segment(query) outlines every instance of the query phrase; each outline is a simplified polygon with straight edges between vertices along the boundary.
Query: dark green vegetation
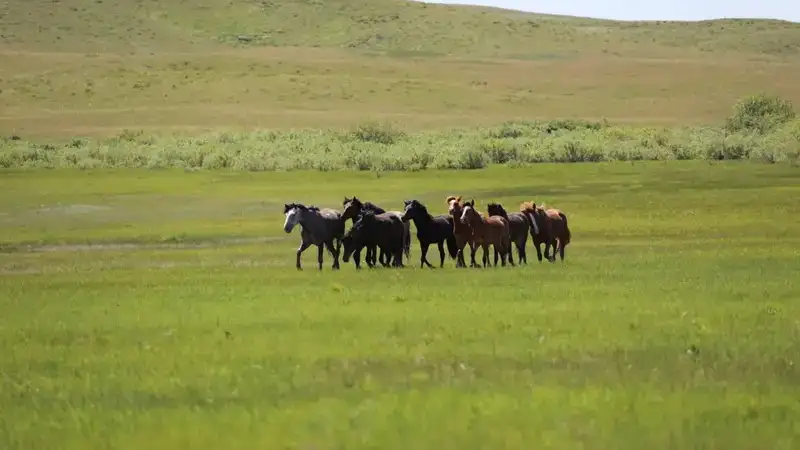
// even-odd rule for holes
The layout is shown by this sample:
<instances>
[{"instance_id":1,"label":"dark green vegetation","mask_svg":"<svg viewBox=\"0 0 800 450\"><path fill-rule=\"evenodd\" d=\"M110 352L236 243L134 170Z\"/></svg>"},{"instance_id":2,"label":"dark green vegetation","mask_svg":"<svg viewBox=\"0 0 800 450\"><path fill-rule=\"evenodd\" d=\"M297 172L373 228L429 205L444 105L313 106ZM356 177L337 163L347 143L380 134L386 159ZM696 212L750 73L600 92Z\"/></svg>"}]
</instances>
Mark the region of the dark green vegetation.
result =
<instances>
[{"instance_id":1,"label":"dark green vegetation","mask_svg":"<svg viewBox=\"0 0 800 450\"><path fill-rule=\"evenodd\" d=\"M768 163L789 163L795 166L800 156L800 120L796 120L791 101L761 95L740 100L723 127L686 127L680 128L613 126L607 123L564 120L541 122L513 122L487 129L460 129L407 133L382 123L366 123L347 132L332 130L276 131L243 133L229 132L189 136L155 136L126 131L115 137L98 140L75 138L66 143L34 143L27 141L6 139L0 146L0 167L61 168L152 168L227 169L258 171L316 170L323 171L416 171L428 169L478 169L493 163L517 166L546 162L581 162L659 160L750 160Z\"/></svg>"},{"instance_id":2,"label":"dark green vegetation","mask_svg":"<svg viewBox=\"0 0 800 450\"><path fill-rule=\"evenodd\" d=\"M695 162L644 162L632 164L540 165L529 168L387 174L379 178L367 173L242 173L162 171L6 171L2 177L0 279L0 447L7 449L162 448L455 448L660 448L791 449L798 438L798 301L800 177L792 166ZM427 269L328 270L296 272L293 255L300 236L283 234L281 205L291 199L333 207L353 192L387 207L400 207L404 198L418 198L440 213L447 194L474 196L480 207L497 200L512 208L525 198L544 201L567 212L574 235L564 263L485 269ZM418 263L418 244L414 243L411 263Z\"/></svg>"}]
</instances>

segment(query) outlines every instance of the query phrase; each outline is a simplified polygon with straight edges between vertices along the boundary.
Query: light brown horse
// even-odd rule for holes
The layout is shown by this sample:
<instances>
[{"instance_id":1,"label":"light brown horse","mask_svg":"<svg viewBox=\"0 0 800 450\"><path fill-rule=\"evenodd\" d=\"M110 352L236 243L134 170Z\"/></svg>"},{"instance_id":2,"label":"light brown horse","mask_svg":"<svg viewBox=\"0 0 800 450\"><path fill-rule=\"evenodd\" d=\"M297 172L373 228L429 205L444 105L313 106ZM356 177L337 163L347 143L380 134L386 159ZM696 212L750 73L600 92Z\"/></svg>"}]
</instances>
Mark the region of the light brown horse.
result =
<instances>
[{"instance_id":1,"label":"light brown horse","mask_svg":"<svg viewBox=\"0 0 800 450\"><path fill-rule=\"evenodd\" d=\"M486 216L475 209L473 200L464 203L460 223L469 225L472 230L475 244L472 249L472 261L479 245L483 250L483 267L492 265L489 256L489 246L492 245L496 253L499 253L502 262L502 266L506 266L507 258L512 266L514 265L513 260L509 257L512 248L510 234L510 226L508 220L503 217L498 215L490 216Z\"/></svg>"},{"instance_id":2,"label":"light brown horse","mask_svg":"<svg viewBox=\"0 0 800 450\"><path fill-rule=\"evenodd\" d=\"M457 248L456 267L466 267L463 254L464 247L469 244L472 251L472 257L471 266L474 267L477 265L474 259L474 242L472 229L467 224L461 223L460 218L462 214L463 210L461 203L462 196L449 196L446 200L448 207L448 212L453 218L453 230Z\"/></svg>"},{"instance_id":3,"label":"light brown horse","mask_svg":"<svg viewBox=\"0 0 800 450\"><path fill-rule=\"evenodd\" d=\"M543 242L545 244L544 257L552 263L556 261L556 250L560 254L562 262L564 262L565 248L571 241L571 232L568 226L567 216L562 211L552 208L547 208L543 205L538 206L533 202L523 202L520 206L520 210L528 219L531 225L530 232L533 240L533 244L537 251L537 255L540 262L542 261L542 252L540 246ZM550 257L549 249L552 245L553 253Z\"/></svg>"}]
</instances>

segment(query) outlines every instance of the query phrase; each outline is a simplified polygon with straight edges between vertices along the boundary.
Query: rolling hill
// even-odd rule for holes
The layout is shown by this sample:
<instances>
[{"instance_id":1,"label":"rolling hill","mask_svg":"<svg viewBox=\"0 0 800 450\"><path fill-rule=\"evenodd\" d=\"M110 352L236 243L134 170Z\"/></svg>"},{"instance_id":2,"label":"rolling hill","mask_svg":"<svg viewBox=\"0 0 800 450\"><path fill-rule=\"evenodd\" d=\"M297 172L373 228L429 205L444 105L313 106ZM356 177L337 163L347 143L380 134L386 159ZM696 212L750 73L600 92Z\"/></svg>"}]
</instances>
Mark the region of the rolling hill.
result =
<instances>
[{"instance_id":1,"label":"rolling hill","mask_svg":"<svg viewBox=\"0 0 800 450\"><path fill-rule=\"evenodd\" d=\"M723 20L700 22L621 22L542 15L482 7L435 5L403 0L204 0L200 2L185 0L139 0L127 2L104 0L15 0L3 3L1 45L6 48L46 51L136 51L203 50L214 46L239 45L341 48L405 54L527 58L597 52L636 56L683 55L696 52L727 53L791 57L800 53L800 24L766 20Z\"/></svg>"},{"instance_id":2,"label":"rolling hill","mask_svg":"<svg viewBox=\"0 0 800 450\"><path fill-rule=\"evenodd\" d=\"M405 127L416 128L498 123L505 120L551 118L606 118L611 121L656 124L720 123L738 97L767 90L800 103L800 88L797 83L800 24L770 20L724 20L701 22L624 22L532 14L493 8L426 4L405 0L202 0L141 0L126 2L103 0L12 0L0 4L0 133L39 136L107 135L129 128L151 131L188 131L229 128L343 127L374 119L389 120Z\"/></svg>"}]
</instances>

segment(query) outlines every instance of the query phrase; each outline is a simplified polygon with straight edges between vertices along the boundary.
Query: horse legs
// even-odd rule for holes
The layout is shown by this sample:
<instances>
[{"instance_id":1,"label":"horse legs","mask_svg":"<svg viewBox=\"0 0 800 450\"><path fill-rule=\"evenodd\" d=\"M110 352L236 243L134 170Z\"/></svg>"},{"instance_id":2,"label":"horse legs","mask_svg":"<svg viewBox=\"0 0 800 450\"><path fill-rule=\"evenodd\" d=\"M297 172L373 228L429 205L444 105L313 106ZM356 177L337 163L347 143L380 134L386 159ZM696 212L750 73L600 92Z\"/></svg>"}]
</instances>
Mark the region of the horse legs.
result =
<instances>
[{"instance_id":1,"label":"horse legs","mask_svg":"<svg viewBox=\"0 0 800 450\"><path fill-rule=\"evenodd\" d=\"M317 244L318 250L318 258L319 268L320 272L322 270L323 262L323 256L325 248L325 244L323 243L319 243L321 244Z\"/></svg>"},{"instance_id":2,"label":"horse legs","mask_svg":"<svg viewBox=\"0 0 800 450\"><path fill-rule=\"evenodd\" d=\"M487 263L488 264L490 268L492 266L491 261L489 255L489 245L486 243L481 243L480 245L483 251L482 258L483 268L487 267ZM476 253L477 251L477 245L476 247Z\"/></svg>"},{"instance_id":3,"label":"horse legs","mask_svg":"<svg viewBox=\"0 0 800 450\"><path fill-rule=\"evenodd\" d=\"M389 252L387 252L387 257L391 257L393 255L392 267L400 268L404 267L402 260L403 260L403 254L404 252L402 244L391 247Z\"/></svg>"},{"instance_id":4,"label":"horse legs","mask_svg":"<svg viewBox=\"0 0 800 450\"><path fill-rule=\"evenodd\" d=\"M456 268L466 267L466 263L465 263L463 254L466 242L461 239L456 235L457 256L456 254Z\"/></svg>"},{"instance_id":5,"label":"horse legs","mask_svg":"<svg viewBox=\"0 0 800 450\"><path fill-rule=\"evenodd\" d=\"M464 258L464 247L462 247L458 249L456 259L456 266L457 268L466 267L466 264Z\"/></svg>"},{"instance_id":6,"label":"horse legs","mask_svg":"<svg viewBox=\"0 0 800 450\"><path fill-rule=\"evenodd\" d=\"M545 257L549 262L554 263L556 259L556 251L557 245L554 238L552 238L545 242ZM549 254L549 248L552 247L552 255Z\"/></svg>"},{"instance_id":7,"label":"horse legs","mask_svg":"<svg viewBox=\"0 0 800 450\"><path fill-rule=\"evenodd\" d=\"M376 247L376 254L379 250L380 253L378 257L379 261L383 267L390 267L393 263L392 259L393 253L381 247Z\"/></svg>"},{"instance_id":8,"label":"horse legs","mask_svg":"<svg viewBox=\"0 0 800 450\"><path fill-rule=\"evenodd\" d=\"M477 267L478 265L475 259L475 256L477 252L477 245L470 243L471 256L471 260L470 267ZM485 264L484 262L484 266L485 268Z\"/></svg>"},{"instance_id":9,"label":"horse legs","mask_svg":"<svg viewBox=\"0 0 800 450\"><path fill-rule=\"evenodd\" d=\"M361 269L361 247L353 252L353 256L352 256L354 264L357 269ZM365 261L370 268L370 261L365 256Z\"/></svg>"},{"instance_id":10,"label":"horse legs","mask_svg":"<svg viewBox=\"0 0 800 450\"><path fill-rule=\"evenodd\" d=\"M538 261L542 263L543 257L541 249L541 242L537 242L535 241L534 240L533 245L537 252Z\"/></svg>"},{"instance_id":11,"label":"horse legs","mask_svg":"<svg viewBox=\"0 0 800 450\"><path fill-rule=\"evenodd\" d=\"M296 254L296 267L298 270L302 270L301 263L301 254L312 244L305 242L301 242L300 247L297 249Z\"/></svg>"},{"instance_id":12,"label":"horse legs","mask_svg":"<svg viewBox=\"0 0 800 450\"><path fill-rule=\"evenodd\" d=\"M328 241L330 242L325 242L325 246L331 254L333 257L334 261L332 267L332 269L337 270L340 268L339 263L339 252L334 246L332 241Z\"/></svg>"},{"instance_id":13,"label":"horse legs","mask_svg":"<svg viewBox=\"0 0 800 450\"><path fill-rule=\"evenodd\" d=\"M440 268L442 268L444 264L445 258L444 240L440 242L438 242L438 247L440 255Z\"/></svg>"},{"instance_id":14,"label":"horse legs","mask_svg":"<svg viewBox=\"0 0 800 450\"><path fill-rule=\"evenodd\" d=\"M559 241L559 251L562 263L564 261L565 251L565 246L562 240L560 238Z\"/></svg>"},{"instance_id":15,"label":"horse legs","mask_svg":"<svg viewBox=\"0 0 800 450\"><path fill-rule=\"evenodd\" d=\"M376 265L375 252L375 247L372 245L367 245L366 247L366 251L365 260L370 267L374 267Z\"/></svg>"},{"instance_id":16,"label":"horse legs","mask_svg":"<svg viewBox=\"0 0 800 450\"><path fill-rule=\"evenodd\" d=\"M428 267L432 267L432 265L428 262L426 257L428 249L429 249L430 243L421 241L420 244L420 253L421 251L420 260L420 268L424 268L427 263Z\"/></svg>"},{"instance_id":17,"label":"horse legs","mask_svg":"<svg viewBox=\"0 0 800 450\"><path fill-rule=\"evenodd\" d=\"M523 241L521 242L517 242L518 258L520 265L524 264L527 265L526 244L527 243Z\"/></svg>"}]
</instances>

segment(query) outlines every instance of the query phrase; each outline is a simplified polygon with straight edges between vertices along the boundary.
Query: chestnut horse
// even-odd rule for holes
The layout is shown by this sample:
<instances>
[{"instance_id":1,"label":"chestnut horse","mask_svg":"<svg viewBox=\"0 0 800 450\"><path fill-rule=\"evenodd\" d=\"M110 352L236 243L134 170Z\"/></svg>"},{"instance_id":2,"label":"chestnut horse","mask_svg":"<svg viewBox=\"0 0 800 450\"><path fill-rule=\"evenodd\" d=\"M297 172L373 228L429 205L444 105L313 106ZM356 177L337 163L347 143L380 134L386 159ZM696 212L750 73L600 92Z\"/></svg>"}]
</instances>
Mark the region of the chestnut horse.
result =
<instances>
[{"instance_id":1,"label":"chestnut horse","mask_svg":"<svg viewBox=\"0 0 800 450\"><path fill-rule=\"evenodd\" d=\"M475 244L472 248L472 259L474 262L474 256L477 251L477 246L481 246L483 250L483 267L486 267L487 263L491 266L491 261L489 257L489 246L492 245L496 253L500 254L502 266L506 266L507 258L513 267L513 259L509 258L512 250L509 221L500 215L486 216L476 210L474 204L474 200L464 203L460 222L467 225L472 229L473 235L473 240Z\"/></svg>"},{"instance_id":2,"label":"chestnut horse","mask_svg":"<svg viewBox=\"0 0 800 450\"><path fill-rule=\"evenodd\" d=\"M556 251L560 254L562 262L564 262L565 248L571 241L571 232L568 226L567 216L562 211L552 208L545 208L544 205L537 206L534 202L523 202L520 206L520 210L530 221L531 225L530 232L533 240L533 244L537 251L537 255L540 262L542 261L542 253L540 247L541 243L545 243L544 257L552 263L556 261ZM554 255L550 256L548 249L552 246Z\"/></svg>"},{"instance_id":3,"label":"chestnut horse","mask_svg":"<svg viewBox=\"0 0 800 450\"><path fill-rule=\"evenodd\" d=\"M473 237L473 232L469 225L462 223L460 219L463 211L461 203L462 196L449 196L446 200L448 207L448 212L453 218L453 232L456 242L457 251L456 262L456 267L466 267L463 252L465 246L469 244L472 254L471 267L478 266L474 259L475 249L475 245Z\"/></svg>"}]
</instances>

